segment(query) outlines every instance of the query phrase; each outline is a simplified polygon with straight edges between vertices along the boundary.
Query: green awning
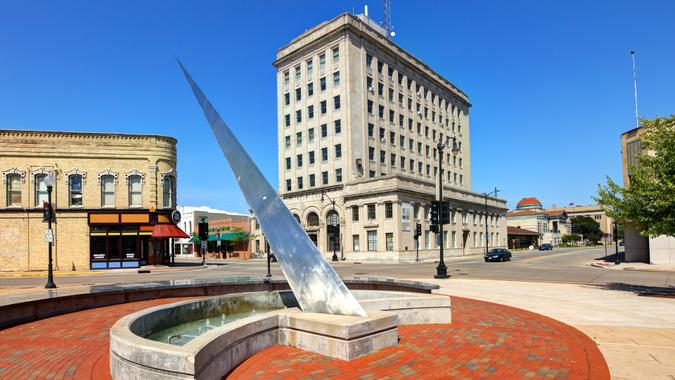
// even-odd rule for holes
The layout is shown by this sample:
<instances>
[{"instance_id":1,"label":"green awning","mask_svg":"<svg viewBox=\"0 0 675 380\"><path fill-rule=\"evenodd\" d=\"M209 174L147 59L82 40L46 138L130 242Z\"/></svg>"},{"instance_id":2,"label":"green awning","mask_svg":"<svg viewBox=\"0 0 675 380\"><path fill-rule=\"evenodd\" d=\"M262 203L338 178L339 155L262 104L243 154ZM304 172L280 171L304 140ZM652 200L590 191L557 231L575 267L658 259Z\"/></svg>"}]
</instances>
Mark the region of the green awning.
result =
<instances>
[{"instance_id":1,"label":"green awning","mask_svg":"<svg viewBox=\"0 0 675 380\"><path fill-rule=\"evenodd\" d=\"M218 236L214 234L209 234L208 241L226 241L233 240L241 234L238 233L222 233Z\"/></svg>"}]
</instances>

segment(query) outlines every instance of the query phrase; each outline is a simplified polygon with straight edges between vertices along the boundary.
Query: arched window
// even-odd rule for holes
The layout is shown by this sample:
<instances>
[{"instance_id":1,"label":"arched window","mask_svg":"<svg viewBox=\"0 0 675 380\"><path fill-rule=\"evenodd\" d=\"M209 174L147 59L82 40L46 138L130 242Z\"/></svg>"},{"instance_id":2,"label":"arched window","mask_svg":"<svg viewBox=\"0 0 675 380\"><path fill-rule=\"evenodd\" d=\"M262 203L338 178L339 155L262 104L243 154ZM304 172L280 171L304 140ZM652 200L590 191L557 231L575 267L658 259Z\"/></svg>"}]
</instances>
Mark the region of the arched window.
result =
<instances>
[{"instance_id":1,"label":"arched window","mask_svg":"<svg viewBox=\"0 0 675 380\"><path fill-rule=\"evenodd\" d=\"M328 241L328 250L334 252L340 250L340 220L338 213L334 211L330 211L328 214L326 219L327 225L326 231L328 236L327 243Z\"/></svg>"},{"instance_id":2,"label":"arched window","mask_svg":"<svg viewBox=\"0 0 675 380\"><path fill-rule=\"evenodd\" d=\"M101 189L101 207L115 207L115 177L112 175L103 175L100 177Z\"/></svg>"},{"instance_id":3,"label":"arched window","mask_svg":"<svg viewBox=\"0 0 675 380\"><path fill-rule=\"evenodd\" d=\"M45 180L47 176L46 174L37 174L34 176L35 192L34 198L35 200L35 207L42 207L44 203L48 201L48 197L47 188Z\"/></svg>"},{"instance_id":4,"label":"arched window","mask_svg":"<svg viewBox=\"0 0 675 380\"><path fill-rule=\"evenodd\" d=\"M140 175L132 175L128 177L128 193L129 207L142 207L142 179Z\"/></svg>"},{"instance_id":5,"label":"arched window","mask_svg":"<svg viewBox=\"0 0 675 380\"><path fill-rule=\"evenodd\" d=\"M6 177L7 206L10 207L14 206L17 207L21 207L21 175L17 174L8 174Z\"/></svg>"},{"instance_id":6,"label":"arched window","mask_svg":"<svg viewBox=\"0 0 675 380\"><path fill-rule=\"evenodd\" d=\"M317 214L313 212L309 214L307 218L307 222L308 226L314 227L319 226L319 218Z\"/></svg>"},{"instance_id":7,"label":"arched window","mask_svg":"<svg viewBox=\"0 0 675 380\"><path fill-rule=\"evenodd\" d=\"M175 188L175 180L173 176L165 176L163 180L163 208L170 208L175 207L175 194L174 196Z\"/></svg>"},{"instance_id":8,"label":"arched window","mask_svg":"<svg viewBox=\"0 0 675 380\"><path fill-rule=\"evenodd\" d=\"M293 214L293 216L296 220L299 223L297 224L301 224L301 222L300 218L297 214Z\"/></svg>"},{"instance_id":9,"label":"arched window","mask_svg":"<svg viewBox=\"0 0 675 380\"><path fill-rule=\"evenodd\" d=\"M69 204L72 208L73 206L78 207L83 206L83 179L82 175L78 174L74 174L68 176L69 184Z\"/></svg>"}]
</instances>

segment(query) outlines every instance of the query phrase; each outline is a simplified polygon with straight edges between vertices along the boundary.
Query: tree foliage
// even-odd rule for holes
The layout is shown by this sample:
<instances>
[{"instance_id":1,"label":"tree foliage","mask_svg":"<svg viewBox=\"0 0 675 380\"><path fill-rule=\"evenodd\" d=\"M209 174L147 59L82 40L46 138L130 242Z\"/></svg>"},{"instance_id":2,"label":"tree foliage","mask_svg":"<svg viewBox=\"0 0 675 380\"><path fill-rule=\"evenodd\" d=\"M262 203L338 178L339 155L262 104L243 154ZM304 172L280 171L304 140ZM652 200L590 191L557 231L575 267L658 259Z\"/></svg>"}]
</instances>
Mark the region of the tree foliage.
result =
<instances>
[{"instance_id":1,"label":"tree foliage","mask_svg":"<svg viewBox=\"0 0 675 380\"><path fill-rule=\"evenodd\" d=\"M574 242L580 241L581 240L581 236L577 235L563 235L561 238L563 243L568 244Z\"/></svg>"},{"instance_id":2,"label":"tree foliage","mask_svg":"<svg viewBox=\"0 0 675 380\"><path fill-rule=\"evenodd\" d=\"M645 130L641 137L641 153L637 158L637 165L629 167L630 175L629 186L621 187L608 177L606 185L599 185L598 195L595 199L598 203L606 207L608 215L620 221L628 221L636 223L641 230L643 235L653 237L661 235L675 236L675 114L668 118L658 117L653 120L642 120L642 126Z\"/></svg>"},{"instance_id":3,"label":"tree foliage","mask_svg":"<svg viewBox=\"0 0 675 380\"><path fill-rule=\"evenodd\" d=\"M572 233L582 235L584 239L588 240L592 242L596 242L600 240L602 236L602 231L601 231L599 223L592 218L587 216L578 216L571 219L572 227Z\"/></svg>"}]
</instances>

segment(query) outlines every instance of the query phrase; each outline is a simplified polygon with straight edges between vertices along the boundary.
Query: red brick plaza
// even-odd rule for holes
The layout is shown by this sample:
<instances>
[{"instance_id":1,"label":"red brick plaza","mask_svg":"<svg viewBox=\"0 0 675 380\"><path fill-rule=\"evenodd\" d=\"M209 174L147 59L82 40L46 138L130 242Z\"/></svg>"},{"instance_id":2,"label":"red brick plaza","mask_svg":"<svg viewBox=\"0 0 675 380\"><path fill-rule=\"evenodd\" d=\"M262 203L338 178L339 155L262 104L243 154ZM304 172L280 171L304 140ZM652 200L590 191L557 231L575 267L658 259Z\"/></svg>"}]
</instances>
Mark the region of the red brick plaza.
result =
<instances>
[{"instance_id":1,"label":"red brick plaza","mask_svg":"<svg viewBox=\"0 0 675 380\"><path fill-rule=\"evenodd\" d=\"M271 347L246 360L228 375L226 379L398 379L402 378L429 379L449 378L458 379L609 379L609 372L604 359L592 340L574 328L549 318L522 310L486 302L453 297L453 323L446 325L416 325L399 327L400 345L348 362L342 361L284 346ZM179 300L174 298L131 303L71 313L14 327L0 331L0 379L109 379L109 343L108 330L118 318L138 310Z\"/></svg>"}]
</instances>

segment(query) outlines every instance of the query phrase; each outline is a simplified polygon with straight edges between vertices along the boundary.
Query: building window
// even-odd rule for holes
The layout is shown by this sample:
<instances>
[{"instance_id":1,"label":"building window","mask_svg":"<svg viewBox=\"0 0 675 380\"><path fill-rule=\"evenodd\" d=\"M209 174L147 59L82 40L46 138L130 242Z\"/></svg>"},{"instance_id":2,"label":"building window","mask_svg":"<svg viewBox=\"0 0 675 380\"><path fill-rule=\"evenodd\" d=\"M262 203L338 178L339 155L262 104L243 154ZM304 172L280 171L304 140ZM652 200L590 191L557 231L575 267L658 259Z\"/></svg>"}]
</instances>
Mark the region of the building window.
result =
<instances>
[{"instance_id":1,"label":"building window","mask_svg":"<svg viewBox=\"0 0 675 380\"><path fill-rule=\"evenodd\" d=\"M300 65L299 65L294 68L295 74L295 81L298 82L301 78L301 69Z\"/></svg>"},{"instance_id":2,"label":"building window","mask_svg":"<svg viewBox=\"0 0 675 380\"><path fill-rule=\"evenodd\" d=\"M310 165L314 164L315 160L315 155L314 151L311 151L307 153L309 158L308 157L309 163Z\"/></svg>"},{"instance_id":3,"label":"building window","mask_svg":"<svg viewBox=\"0 0 675 380\"><path fill-rule=\"evenodd\" d=\"M369 220L375 220L376 218L376 205L374 204L371 204L367 205L367 215Z\"/></svg>"},{"instance_id":4,"label":"building window","mask_svg":"<svg viewBox=\"0 0 675 380\"><path fill-rule=\"evenodd\" d=\"M132 175L128 177L128 193L129 207L140 207L142 204L142 191L141 193L142 185L142 179L140 175Z\"/></svg>"},{"instance_id":5,"label":"building window","mask_svg":"<svg viewBox=\"0 0 675 380\"><path fill-rule=\"evenodd\" d=\"M285 149L290 149L291 145L291 140L290 136L285 136Z\"/></svg>"},{"instance_id":6,"label":"building window","mask_svg":"<svg viewBox=\"0 0 675 380\"><path fill-rule=\"evenodd\" d=\"M380 163L383 164L385 163L386 157L386 152L382 150L380 150Z\"/></svg>"},{"instance_id":7,"label":"building window","mask_svg":"<svg viewBox=\"0 0 675 380\"><path fill-rule=\"evenodd\" d=\"M425 246L426 249L430 249L431 247L431 243L430 232L429 230L425 230L424 232Z\"/></svg>"},{"instance_id":8,"label":"building window","mask_svg":"<svg viewBox=\"0 0 675 380\"><path fill-rule=\"evenodd\" d=\"M291 191L291 181L292 180L288 179L286 181L286 189L287 191Z\"/></svg>"},{"instance_id":9,"label":"building window","mask_svg":"<svg viewBox=\"0 0 675 380\"><path fill-rule=\"evenodd\" d=\"M47 187L45 181L47 174L39 174L34 176L35 190L35 207L42 207L44 203L48 201Z\"/></svg>"},{"instance_id":10,"label":"building window","mask_svg":"<svg viewBox=\"0 0 675 380\"><path fill-rule=\"evenodd\" d=\"M342 181L342 169L340 168L335 170L336 179L336 183L341 183Z\"/></svg>"},{"instance_id":11,"label":"building window","mask_svg":"<svg viewBox=\"0 0 675 380\"><path fill-rule=\"evenodd\" d=\"M313 83L308 83L307 86L307 96L309 97L313 96Z\"/></svg>"},{"instance_id":12,"label":"building window","mask_svg":"<svg viewBox=\"0 0 675 380\"><path fill-rule=\"evenodd\" d=\"M457 248L457 240L456 231L452 231L451 237L452 236L451 248Z\"/></svg>"},{"instance_id":13,"label":"building window","mask_svg":"<svg viewBox=\"0 0 675 380\"><path fill-rule=\"evenodd\" d=\"M371 123L369 123L368 126L368 137L373 137L374 133L374 125Z\"/></svg>"},{"instance_id":14,"label":"building window","mask_svg":"<svg viewBox=\"0 0 675 380\"><path fill-rule=\"evenodd\" d=\"M341 158L341 144L336 144L335 147L335 157L336 159Z\"/></svg>"},{"instance_id":15,"label":"building window","mask_svg":"<svg viewBox=\"0 0 675 380\"><path fill-rule=\"evenodd\" d=\"M297 168L301 168L303 164L303 155L301 154L299 154L296 156Z\"/></svg>"},{"instance_id":16,"label":"building window","mask_svg":"<svg viewBox=\"0 0 675 380\"><path fill-rule=\"evenodd\" d=\"M393 233L386 233L385 235L386 247L386 251L393 251L394 247L393 238Z\"/></svg>"},{"instance_id":17,"label":"building window","mask_svg":"<svg viewBox=\"0 0 675 380\"><path fill-rule=\"evenodd\" d=\"M308 142L311 143L314 141L314 128L309 128L308 131Z\"/></svg>"},{"instance_id":18,"label":"building window","mask_svg":"<svg viewBox=\"0 0 675 380\"><path fill-rule=\"evenodd\" d=\"M385 218L390 219L393 217L393 206L392 202L385 202Z\"/></svg>"},{"instance_id":19,"label":"building window","mask_svg":"<svg viewBox=\"0 0 675 380\"><path fill-rule=\"evenodd\" d=\"M311 187L315 187L315 176L314 174L310 174L309 177L309 186Z\"/></svg>"},{"instance_id":20,"label":"building window","mask_svg":"<svg viewBox=\"0 0 675 380\"><path fill-rule=\"evenodd\" d=\"M291 168L291 159L292 158L288 157L284 160L286 160L286 170L290 170Z\"/></svg>"},{"instance_id":21,"label":"building window","mask_svg":"<svg viewBox=\"0 0 675 380\"><path fill-rule=\"evenodd\" d=\"M175 181L174 177L170 176L165 176L163 180L163 208L171 208L175 206L175 199L174 195L175 187ZM113 194L113 201L114 199L114 192Z\"/></svg>"},{"instance_id":22,"label":"building window","mask_svg":"<svg viewBox=\"0 0 675 380\"><path fill-rule=\"evenodd\" d=\"M359 221L359 207L357 206L353 206L351 207L352 215L352 221Z\"/></svg>"},{"instance_id":23,"label":"building window","mask_svg":"<svg viewBox=\"0 0 675 380\"><path fill-rule=\"evenodd\" d=\"M322 157L322 161L326 162L328 159L327 147L326 149L325 147L321 149Z\"/></svg>"},{"instance_id":24,"label":"building window","mask_svg":"<svg viewBox=\"0 0 675 380\"><path fill-rule=\"evenodd\" d=\"M339 63L339 47L336 47L332 49L333 60L333 64L335 64Z\"/></svg>"},{"instance_id":25,"label":"building window","mask_svg":"<svg viewBox=\"0 0 675 380\"><path fill-rule=\"evenodd\" d=\"M334 108L335 110L339 110L341 105L340 104L340 96L338 95L334 97Z\"/></svg>"},{"instance_id":26,"label":"building window","mask_svg":"<svg viewBox=\"0 0 675 380\"><path fill-rule=\"evenodd\" d=\"M7 192L7 206L10 207L16 206L21 207L21 175L17 174L8 174L6 177L7 184L6 188Z\"/></svg>"},{"instance_id":27,"label":"building window","mask_svg":"<svg viewBox=\"0 0 675 380\"><path fill-rule=\"evenodd\" d=\"M322 115L326 114L327 112L327 104L325 100L320 102L320 111Z\"/></svg>"},{"instance_id":28,"label":"building window","mask_svg":"<svg viewBox=\"0 0 675 380\"><path fill-rule=\"evenodd\" d=\"M323 124L320 126L321 130L321 138L323 138L327 137L327 125L325 124Z\"/></svg>"},{"instance_id":29,"label":"building window","mask_svg":"<svg viewBox=\"0 0 675 380\"><path fill-rule=\"evenodd\" d=\"M72 208L73 206L78 207L83 205L83 190L82 186L83 182L83 175L75 174L69 176L69 204Z\"/></svg>"},{"instance_id":30,"label":"building window","mask_svg":"<svg viewBox=\"0 0 675 380\"><path fill-rule=\"evenodd\" d=\"M313 59L310 59L306 61L306 68L307 78L310 79L312 75L313 71Z\"/></svg>"},{"instance_id":31,"label":"building window","mask_svg":"<svg viewBox=\"0 0 675 380\"><path fill-rule=\"evenodd\" d=\"M286 114L284 117L285 122L285 126L288 127L290 127L291 122L290 118L290 114Z\"/></svg>"},{"instance_id":32,"label":"building window","mask_svg":"<svg viewBox=\"0 0 675 380\"><path fill-rule=\"evenodd\" d=\"M321 78L320 79L320 91L325 91L326 89L326 79L327 78L323 77Z\"/></svg>"},{"instance_id":33,"label":"building window","mask_svg":"<svg viewBox=\"0 0 675 380\"><path fill-rule=\"evenodd\" d=\"M303 177L297 177L297 182L298 188L299 190L303 189Z\"/></svg>"},{"instance_id":34,"label":"building window","mask_svg":"<svg viewBox=\"0 0 675 380\"><path fill-rule=\"evenodd\" d=\"M372 62L372 58L373 58L371 54L367 53L366 56L366 62L367 68L371 68Z\"/></svg>"},{"instance_id":35,"label":"building window","mask_svg":"<svg viewBox=\"0 0 675 380\"><path fill-rule=\"evenodd\" d=\"M296 96L296 101L300 101L301 99L301 88L296 88L295 92Z\"/></svg>"},{"instance_id":36,"label":"building window","mask_svg":"<svg viewBox=\"0 0 675 380\"><path fill-rule=\"evenodd\" d=\"M312 119L314 116L314 107L315 106L311 105L309 106L308 107L308 119Z\"/></svg>"},{"instance_id":37,"label":"building window","mask_svg":"<svg viewBox=\"0 0 675 380\"><path fill-rule=\"evenodd\" d=\"M367 231L368 249L368 251L376 251L377 249L377 231L375 230L370 230L372 231Z\"/></svg>"},{"instance_id":38,"label":"building window","mask_svg":"<svg viewBox=\"0 0 675 380\"><path fill-rule=\"evenodd\" d=\"M328 183L328 173L329 172L326 171L322 172L322 183L323 185L327 185Z\"/></svg>"},{"instance_id":39,"label":"building window","mask_svg":"<svg viewBox=\"0 0 675 380\"><path fill-rule=\"evenodd\" d=\"M339 86L340 82L340 75L339 71L337 71L333 73L333 77L334 87L335 87Z\"/></svg>"},{"instance_id":40,"label":"building window","mask_svg":"<svg viewBox=\"0 0 675 380\"><path fill-rule=\"evenodd\" d=\"M368 114L373 114L373 101L369 100L367 102L367 110Z\"/></svg>"},{"instance_id":41,"label":"building window","mask_svg":"<svg viewBox=\"0 0 675 380\"><path fill-rule=\"evenodd\" d=\"M297 110L296 113L296 122L299 123L302 121L302 115L301 110Z\"/></svg>"},{"instance_id":42,"label":"building window","mask_svg":"<svg viewBox=\"0 0 675 380\"><path fill-rule=\"evenodd\" d=\"M340 121L339 119L334 121L335 134L340 134L341 132L341 119Z\"/></svg>"},{"instance_id":43,"label":"building window","mask_svg":"<svg viewBox=\"0 0 675 380\"><path fill-rule=\"evenodd\" d=\"M358 235L354 235L352 236L353 246L353 251L356 252L360 251L360 236Z\"/></svg>"},{"instance_id":44,"label":"building window","mask_svg":"<svg viewBox=\"0 0 675 380\"><path fill-rule=\"evenodd\" d=\"M302 144L302 132L297 132L296 135L296 145L301 146Z\"/></svg>"},{"instance_id":45,"label":"building window","mask_svg":"<svg viewBox=\"0 0 675 380\"><path fill-rule=\"evenodd\" d=\"M370 172L369 170L369 178L374 178L375 176L375 171L371 170Z\"/></svg>"},{"instance_id":46,"label":"building window","mask_svg":"<svg viewBox=\"0 0 675 380\"><path fill-rule=\"evenodd\" d=\"M286 106L290 105L290 95L289 93L285 93L284 96L284 103Z\"/></svg>"},{"instance_id":47,"label":"building window","mask_svg":"<svg viewBox=\"0 0 675 380\"><path fill-rule=\"evenodd\" d=\"M374 161L374 153L375 149L373 147L369 147L369 159L370 161Z\"/></svg>"},{"instance_id":48,"label":"building window","mask_svg":"<svg viewBox=\"0 0 675 380\"><path fill-rule=\"evenodd\" d=\"M325 53L323 53L319 55L319 58L320 70L323 71L325 70L326 62L326 58Z\"/></svg>"}]
</instances>

